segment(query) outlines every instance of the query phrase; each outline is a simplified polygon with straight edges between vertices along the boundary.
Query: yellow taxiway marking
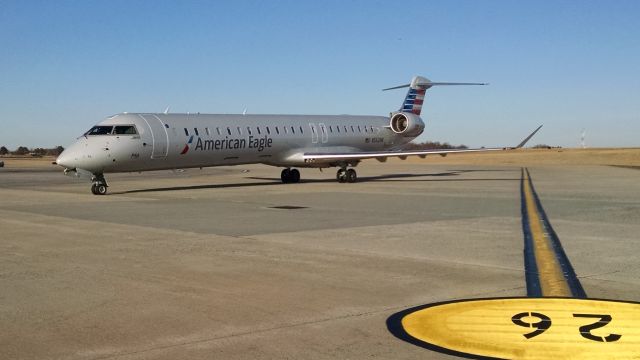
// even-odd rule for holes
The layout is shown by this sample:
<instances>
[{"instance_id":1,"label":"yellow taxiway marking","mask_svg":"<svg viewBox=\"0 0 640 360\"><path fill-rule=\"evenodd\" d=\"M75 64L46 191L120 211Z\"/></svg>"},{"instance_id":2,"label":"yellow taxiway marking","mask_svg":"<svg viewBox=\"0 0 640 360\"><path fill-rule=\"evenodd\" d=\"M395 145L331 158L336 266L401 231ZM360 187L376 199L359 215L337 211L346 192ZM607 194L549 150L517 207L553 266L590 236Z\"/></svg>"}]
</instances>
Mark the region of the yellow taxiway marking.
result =
<instances>
[{"instance_id":1,"label":"yellow taxiway marking","mask_svg":"<svg viewBox=\"0 0 640 360\"><path fill-rule=\"evenodd\" d=\"M593 359L612 358L627 359L640 357L640 304L603 300L556 298L505 298L470 300L431 305L410 312L401 318L401 326L417 345L456 355L469 355L498 358L521 359Z\"/></svg>"},{"instance_id":2,"label":"yellow taxiway marking","mask_svg":"<svg viewBox=\"0 0 640 360\"><path fill-rule=\"evenodd\" d=\"M525 171L524 186L524 198L526 205L530 229L533 239L535 256L542 296L549 297L571 297L572 293L566 280L555 251L547 234L545 233L540 214L537 208L532 191L529 176Z\"/></svg>"}]
</instances>

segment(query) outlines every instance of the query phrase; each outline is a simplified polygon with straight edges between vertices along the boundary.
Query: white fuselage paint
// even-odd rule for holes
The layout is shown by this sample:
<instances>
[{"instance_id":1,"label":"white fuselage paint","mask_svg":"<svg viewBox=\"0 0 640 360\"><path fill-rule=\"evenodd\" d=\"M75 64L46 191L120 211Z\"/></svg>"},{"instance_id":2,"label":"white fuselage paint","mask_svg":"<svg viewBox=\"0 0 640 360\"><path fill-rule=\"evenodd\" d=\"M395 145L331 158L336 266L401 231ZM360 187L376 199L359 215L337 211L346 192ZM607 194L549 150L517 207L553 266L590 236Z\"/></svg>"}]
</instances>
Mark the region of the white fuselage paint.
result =
<instances>
[{"instance_id":1,"label":"white fuselage paint","mask_svg":"<svg viewBox=\"0 0 640 360\"><path fill-rule=\"evenodd\" d=\"M57 163L65 167L86 170L93 174L218 166L257 163L286 167L325 167L342 165L329 162L305 162L302 156L305 152L318 153L383 151L393 149L412 140L420 134L409 137L397 134L389 128L389 118L381 116L366 116L258 115L190 114L145 114L123 113L108 118L97 125L136 125L137 135L92 135L82 136L59 156Z\"/></svg>"}]
</instances>

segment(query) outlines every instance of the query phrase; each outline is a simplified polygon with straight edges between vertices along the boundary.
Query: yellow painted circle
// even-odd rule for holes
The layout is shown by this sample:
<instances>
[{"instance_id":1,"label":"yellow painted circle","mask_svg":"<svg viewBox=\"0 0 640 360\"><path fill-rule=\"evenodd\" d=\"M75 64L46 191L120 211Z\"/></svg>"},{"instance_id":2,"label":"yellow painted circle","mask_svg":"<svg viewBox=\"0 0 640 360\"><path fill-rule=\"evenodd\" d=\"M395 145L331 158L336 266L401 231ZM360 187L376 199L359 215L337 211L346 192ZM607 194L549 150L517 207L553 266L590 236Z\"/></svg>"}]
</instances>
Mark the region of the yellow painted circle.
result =
<instances>
[{"instance_id":1,"label":"yellow painted circle","mask_svg":"<svg viewBox=\"0 0 640 360\"><path fill-rule=\"evenodd\" d=\"M405 339L436 350L462 355L514 359L534 359L571 358L588 359L617 358L621 359L640 358L640 304L636 303L602 300L561 298L504 298L471 300L429 305L411 310L399 317L401 329L408 335Z\"/></svg>"}]
</instances>

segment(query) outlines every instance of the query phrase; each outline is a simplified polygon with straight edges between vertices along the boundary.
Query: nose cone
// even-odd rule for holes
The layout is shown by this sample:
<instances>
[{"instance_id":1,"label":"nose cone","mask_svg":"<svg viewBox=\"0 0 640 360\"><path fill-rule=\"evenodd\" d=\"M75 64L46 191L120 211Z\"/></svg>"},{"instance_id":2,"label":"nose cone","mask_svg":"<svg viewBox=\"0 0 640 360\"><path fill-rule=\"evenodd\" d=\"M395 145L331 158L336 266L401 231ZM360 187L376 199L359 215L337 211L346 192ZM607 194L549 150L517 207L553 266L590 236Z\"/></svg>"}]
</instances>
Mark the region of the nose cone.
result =
<instances>
[{"instance_id":1,"label":"nose cone","mask_svg":"<svg viewBox=\"0 0 640 360\"><path fill-rule=\"evenodd\" d=\"M65 150L57 157L56 162L56 164L68 169L72 169L76 167L75 165L74 156L71 152L70 150Z\"/></svg>"},{"instance_id":2,"label":"nose cone","mask_svg":"<svg viewBox=\"0 0 640 360\"><path fill-rule=\"evenodd\" d=\"M84 168L83 159L83 152L84 148L86 148L85 144L84 139L79 139L74 143L69 146L57 157L56 162L59 165L67 169Z\"/></svg>"},{"instance_id":3,"label":"nose cone","mask_svg":"<svg viewBox=\"0 0 640 360\"><path fill-rule=\"evenodd\" d=\"M67 169L84 170L93 173L101 173L104 169L105 165L111 160L107 157L108 153L105 148L105 143L99 141L99 138L93 139L89 139L82 137L77 141L62 152L58 157L56 161L57 164Z\"/></svg>"}]
</instances>

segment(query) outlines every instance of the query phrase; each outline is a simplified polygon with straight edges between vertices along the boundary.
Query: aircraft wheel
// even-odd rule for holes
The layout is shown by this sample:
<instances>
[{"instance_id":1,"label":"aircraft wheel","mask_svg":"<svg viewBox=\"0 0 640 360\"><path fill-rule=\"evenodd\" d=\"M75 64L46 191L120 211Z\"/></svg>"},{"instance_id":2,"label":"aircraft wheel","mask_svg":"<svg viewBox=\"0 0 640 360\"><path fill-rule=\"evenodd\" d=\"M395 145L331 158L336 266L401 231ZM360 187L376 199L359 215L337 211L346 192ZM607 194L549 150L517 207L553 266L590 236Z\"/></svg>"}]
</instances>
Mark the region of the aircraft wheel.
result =
<instances>
[{"instance_id":1,"label":"aircraft wheel","mask_svg":"<svg viewBox=\"0 0 640 360\"><path fill-rule=\"evenodd\" d=\"M344 183L346 180L346 170L344 169L339 169L337 172L336 177L337 181L341 183Z\"/></svg>"},{"instance_id":2,"label":"aircraft wheel","mask_svg":"<svg viewBox=\"0 0 640 360\"><path fill-rule=\"evenodd\" d=\"M96 187L96 191L97 195L106 195L107 191L107 186L103 184L98 184Z\"/></svg>"},{"instance_id":3,"label":"aircraft wheel","mask_svg":"<svg viewBox=\"0 0 640 360\"><path fill-rule=\"evenodd\" d=\"M98 174L94 174L92 178L92 185L91 190L94 195L105 195L107 192L107 188L108 186L103 174L99 173Z\"/></svg>"},{"instance_id":4,"label":"aircraft wheel","mask_svg":"<svg viewBox=\"0 0 640 360\"><path fill-rule=\"evenodd\" d=\"M107 192L107 185L99 182L94 182L91 187L91 192L95 195L105 195Z\"/></svg>"},{"instance_id":5,"label":"aircraft wheel","mask_svg":"<svg viewBox=\"0 0 640 360\"><path fill-rule=\"evenodd\" d=\"M290 182L294 183L298 183L300 180L300 174L299 170L295 169L292 169L289 174L290 177L289 178Z\"/></svg>"},{"instance_id":6,"label":"aircraft wheel","mask_svg":"<svg viewBox=\"0 0 640 360\"><path fill-rule=\"evenodd\" d=\"M282 183L287 183L291 182L291 173L290 169L286 168L284 169L283 169L281 173L281 177Z\"/></svg>"},{"instance_id":7,"label":"aircraft wheel","mask_svg":"<svg viewBox=\"0 0 640 360\"><path fill-rule=\"evenodd\" d=\"M348 169L346 172L346 181L350 183L352 183L356 182L357 178L357 174L355 170L353 169Z\"/></svg>"}]
</instances>

